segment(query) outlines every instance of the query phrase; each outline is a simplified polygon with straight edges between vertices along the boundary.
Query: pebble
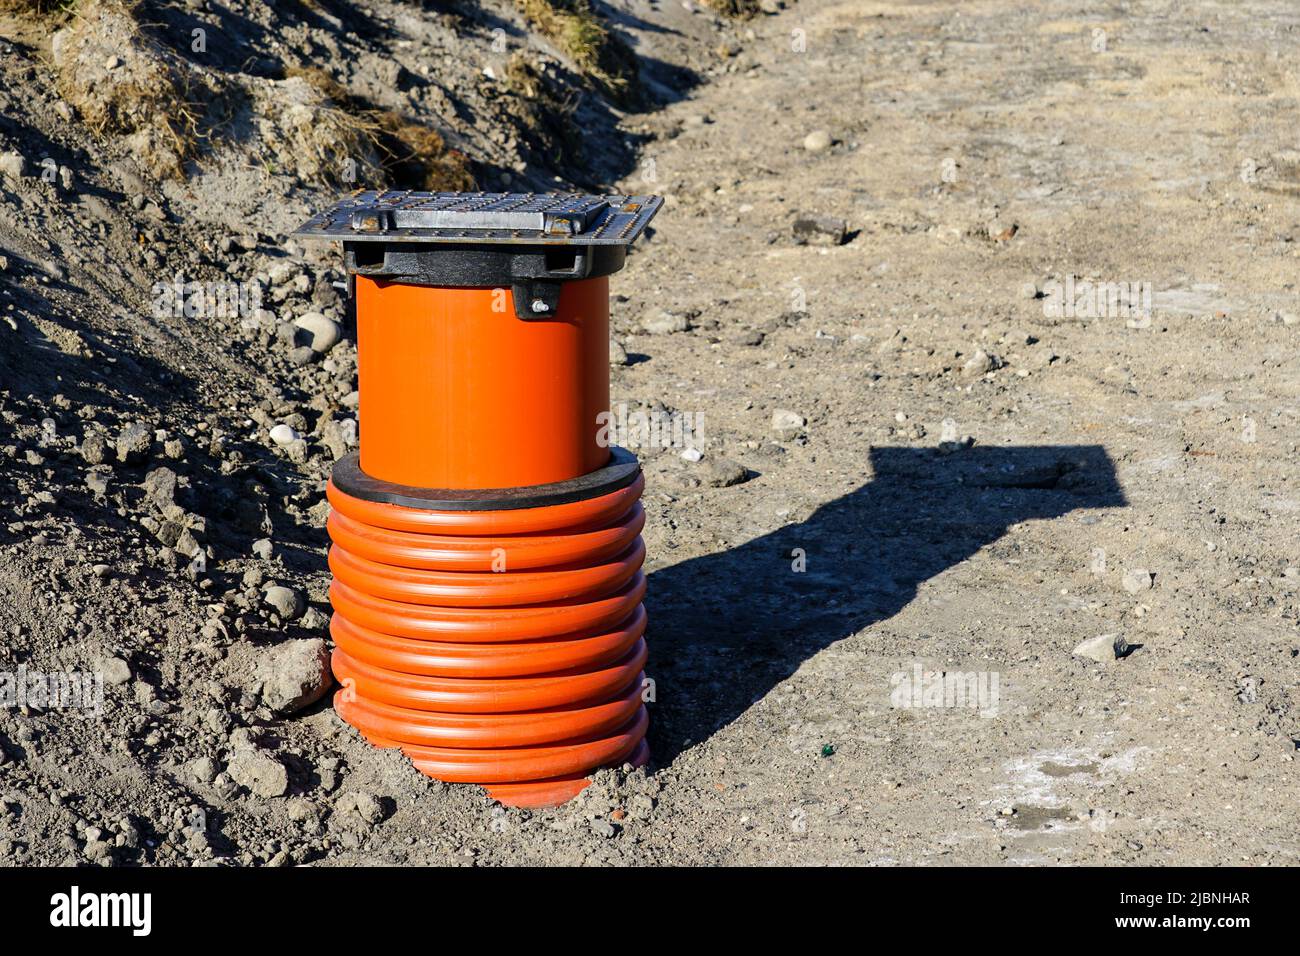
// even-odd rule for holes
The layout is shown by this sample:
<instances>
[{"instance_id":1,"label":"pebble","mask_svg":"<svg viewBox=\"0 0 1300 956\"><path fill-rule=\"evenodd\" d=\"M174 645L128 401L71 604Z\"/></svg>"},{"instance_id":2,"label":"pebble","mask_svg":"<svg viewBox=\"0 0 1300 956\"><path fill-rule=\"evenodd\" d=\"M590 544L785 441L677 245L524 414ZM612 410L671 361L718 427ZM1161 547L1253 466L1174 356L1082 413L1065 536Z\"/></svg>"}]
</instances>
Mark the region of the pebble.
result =
<instances>
[{"instance_id":1,"label":"pebble","mask_svg":"<svg viewBox=\"0 0 1300 956\"><path fill-rule=\"evenodd\" d=\"M270 430L269 436L274 443L280 447L287 447L301 438L300 434L295 429L288 425L283 423L277 425Z\"/></svg>"},{"instance_id":2,"label":"pebble","mask_svg":"<svg viewBox=\"0 0 1300 956\"><path fill-rule=\"evenodd\" d=\"M10 152L0 153L0 175L15 181L22 178L25 172L26 162L24 156L19 152Z\"/></svg>"},{"instance_id":3,"label":"pebble","mask_svg":"<svg viewBox=\"0 0 1300 956\"><path fill-rule=\"evenodd\" d=\"M771 427L773 432L778 439L787 441L797 437L806 425L806 420L802 415L790 410L777 408L773 412L771 418Z\"/></svg>"},{"instance_id":4,"label":"pebble","mask_svg":"<svg viewBox=\"0 0 1300 956\"><path fill-rule=\"evenodd\" d=\"M177 475L172 469L165 467L159 467L148 472L143 483L144 490L151 501L161 507L174 503L174 499L177 486Z\"/></svg>"},{"instance_id":5,"label":"pebble","mask_svg":"<svg viewBox=\"0 0 1300 956\"><path fill-rule=\"evenodd\" d=\"M1292 312L1278 312L1276 318L1286 326L1290 327L1300 325L1300 314Z\"/></svg>"},{"instance_id":6,"label":"pebble","mask_svg":"<svg viewBox=\"0 0 1300 956\"><path fill-rule=\"evenodd\" d=\"M966 361L962 367L962 376L969 378L977 378L995 369L997 365L995 358L982 350L977 350L971 358Z\"/></svg>"},{"instance_id":7,"label":"pebble","mask_svg":"<svg viewBox=\"0 0 1300 956\"><path fill-rule=\"evenodd\" d=\"M703 454L699 449L691 447L686 449L682 452L680 457L685 461L694 463L702 460Z\"/></svg>"},{"instance_id":8,"label":"pebble","mask_svg":"<svg viewBox=\"0 0 1300 956\"><path fill-rule=\"evenodd\" d=\"M86 434L80 446L80 453L86 462L93 465L104 463L107 459L107 443L103 435L99 432L91 431Z\"/></svg>"},{"instance_id":9,"label":"pebble","mask_svg":"<svg viewBox=\"0 0 1300 956\"><path fill-rule=\"evenodd\" d=\"M115 686L120 686L129 682L132 678L132 671L126 660L116 656L109 656L102 661L101 669L105 683Z\"/></svg>"},{"instance_id":10,"label":"pebble","mask_svg":"<svg viewBox=\"0 0 1300 956\"><path fill-rule=\"evenodd\" d=\"M811 132L806 135L803 141L803 148L809 152L822 152L830 148L832 144L832 138L829 132L823 129L819 129Z\"/></svg>"},{"instance_id":11,"label":"pebble","mask_svg":"<svg viewBox=\"0 0 1300 956\"><path fill-rule=\"evenodd\" d=\"M153 430L145 424L140 422L134 422L124 427L119 433L115 443L115 448L119 462L126 464L135 464L144 460L148 453L153 439Z\"/></svg>"},{"instance_id":12,"label":"pebble","mask_svg":"<svg viewBox=\"0 0 1300 956\"><path fill-rule=\"evenodd\" d=\"M1122 636L1115 634L1105 634L1083 641L1074 648L1073 654L1101 663L1108 663L1124 656L1128 647L1127 643Z\"/></svg>"},{"instance_id":13,"label":"pebble","mask_svg":"<svg viewBox=\"0 0 1300 956\"><path fill-rule=\"evenodd\" d=\"M262 538L254 542L252 546L252 553L257 557L263 560L269 560L273 553L273 546L272 541L268 538Z\"/></svg>"},{"instance_id":14,"label":"pebble","mask_svg":"<svg viewBox=\"0 0 1300 956\"><path fill-rule=\"evenodd\" d=\"M799 244L827 245L836 246L843 244L847 237L848 225L843 218L824 216L797 216L793 222L792 230L795 241Z\"/></svg>"},{"instance_id":15,"label":"pebble","mask_svg":"<svg viewBox=\"0 0 1300 956\"><path fill-rule=\"evenodd\" d=\"M321 699L333 684L329 663L329 649L326 641L321 638L293 640L266 649L257 670L257 677L262 683L262 701L278 714L289 714L297 712Z\"/></svg>"},{"instance_id":16,"label":"pebble","mask_svg":"<svg viewBox=\"0 0 1300 956\"><path fill-rule=\"evenodd\" d=\"M194 780L204 784L213 783L220 771L220 767L211 757L198 757L187 765L187 769Z\"/></svg>"},{"instance_id":17,"label":"pebble","mask_svg":"<svg viewBox=\"0 0 1300 956\"><path fill-rule=\"evenodd\" d=\"M727 487L743 483L749 476L748 470L742 465L732 460L724 458L713 458L707 463L704 480L711 487Z\"/></svg>"},{"instance_id":18,"label":"pebble","mask_svg":"<svg viewBox=\"0 0 1300 956\"><path fill-rule=\"evenodd\" d=\"M286 768L280 761L265 753L252 749L244 749L236 752L229 762L227 772L233 782L247 789L255 795L264 798L274 798L284 794L288 787L288 776Z\"/></svg>"},{"instance_id":19,"label":"pebble","mask_svg":"<svg viewBox=\"0 0 1300 956\"><path fill-rule=\"evenodd\" d=\"M609 346L609 360L611 365L623 366L629 364L629 356L625 347L616 340L611 339Z\"/></svg>"},{"instance_id":20,"label":"pebble","mask_svg":"<svg viewBox=\"0 0 1300 956\"><path fill-rule=\"evenodd\" d=\"M281 619L286 621L295 620L303 614L306 604L304 596L295 589L283 586L274 585L267 588L264 593L264 601L274 609Z\"/></svg>"},{"instance_id":21,"label":"pebble","mask_svg":"<svg viewBox=\"0 0 1300 956\"><path fill-rule=\"evenodd\" d=\"M380 823L384 817L384 809L381 801L370 793L349 793L341 795L335 803L335 813L354 813L368 824L373 825Z\"/></svg>"},{"instance_id":22,"label":"pebble","mask_svg":"<svg viewBox=\"0 0 1300 956\"><path fill-rule=\"evenodd\" d=\"M318 312L308 312L293 321L293 325L303 332L301 344L306 345L318 354L327 354L341 338L341 327L338 323Z\"/></svg>"},{"instance_id":23,"label":"pebble","mask_svg":"<svg viewBox=\"0 0 1300 956\"><path fill-rule=\"evenodd\" d=\"M1131 594L1138 594L1153 587L1154 574L1148 570L1139 568L1126 571L1122 579L1122 585L1125 591Z\"/></svg>"},{"instance_id":24,"label":"pebble","mask_svg":"<svg viewBox=\"0 0 1300 956\"><path fill-rule=\"evenodd\" d=\"M643 322L643 330L650 334L668 334L688 331L691 327L689 319L684 315L660 309L656 314Z\"/></svg>"}]
</instances>

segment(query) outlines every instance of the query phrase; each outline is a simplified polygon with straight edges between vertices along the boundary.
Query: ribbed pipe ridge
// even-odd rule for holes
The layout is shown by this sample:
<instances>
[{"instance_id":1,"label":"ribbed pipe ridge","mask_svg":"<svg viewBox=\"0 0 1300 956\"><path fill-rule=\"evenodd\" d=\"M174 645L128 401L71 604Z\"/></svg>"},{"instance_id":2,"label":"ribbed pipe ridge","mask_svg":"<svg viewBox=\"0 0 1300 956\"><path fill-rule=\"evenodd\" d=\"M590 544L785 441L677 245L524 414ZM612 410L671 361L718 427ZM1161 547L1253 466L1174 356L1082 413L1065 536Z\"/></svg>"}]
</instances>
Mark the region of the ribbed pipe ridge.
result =
<instances>
[{"instance_id":1,"label":"ribbed pipe ridge","mask_svg":"<svg viewBox=\"0 0 1300 956\"><path fill-rule=\"evenodd\" d=\"M645 763L647 715L641 696L646 658L641 494L643 478L602 497L554 506L506 511L432 511L362 500L328 485L331 584L333 670L343 688L334 695L337 713L375 745L401 748L419 770L442 781L480 784L504 804L545 807L566 801L586 786L588 773L602 766Z\"/></svg>"}]
</instances>

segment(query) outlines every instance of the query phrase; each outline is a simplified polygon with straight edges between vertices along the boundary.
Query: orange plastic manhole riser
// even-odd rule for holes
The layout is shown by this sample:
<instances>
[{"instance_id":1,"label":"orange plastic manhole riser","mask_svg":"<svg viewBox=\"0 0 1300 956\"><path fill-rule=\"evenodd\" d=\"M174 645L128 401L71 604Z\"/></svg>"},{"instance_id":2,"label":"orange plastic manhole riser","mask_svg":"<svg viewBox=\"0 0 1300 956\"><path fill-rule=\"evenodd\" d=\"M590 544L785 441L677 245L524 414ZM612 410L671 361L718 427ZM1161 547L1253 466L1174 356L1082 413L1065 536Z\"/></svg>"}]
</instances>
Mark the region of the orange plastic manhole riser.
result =
<instances>
[{"instance_id":1,"label":"orange plastic manhole riser","mask_svg":"<svg viewBox=\"0 0 1300 956\"><path fill-rule=\"evenodd\" d=\"M594 471L607 464L608 450L597 445L597 416L609 408L609 280L605 276L563 283L557 321L525 321L516 317L509 290L435 288L356 277L356 297L362 469L375 479L428 488L497 489L557 482Z\"/></svg>"},{"instance_id":2,"label":"orange plastic manhole riser","mask_svg":"<svg viewBox=\"0 0 1300 956\"><path fill-rule=\"evenodd\" d=\"M658 196L358 192L303 224L296 238L341 240L353 288L358 344L359 449L338 462L328 483L333 655L336 712L375 746L401 749L420 771L439 780L480 785L504 804L532 807L560 804L583 790L595 768L647 762L646 660L641 492L644 481L634 455L599 442L601 413L609 410L609 276L623 267L627 250L662 205Z\"/></svg>"}]
</instances>

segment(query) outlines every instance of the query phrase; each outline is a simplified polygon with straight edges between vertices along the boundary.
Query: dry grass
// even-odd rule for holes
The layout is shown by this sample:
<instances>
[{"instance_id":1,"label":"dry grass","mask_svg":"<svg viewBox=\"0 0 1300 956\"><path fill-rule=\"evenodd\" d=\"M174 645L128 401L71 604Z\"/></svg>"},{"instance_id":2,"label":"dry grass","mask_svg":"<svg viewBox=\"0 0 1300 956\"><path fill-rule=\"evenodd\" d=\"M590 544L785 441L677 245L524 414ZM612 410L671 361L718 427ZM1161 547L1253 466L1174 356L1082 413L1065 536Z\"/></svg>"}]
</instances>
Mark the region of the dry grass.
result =
<instances>
[{"instance_id":1,"label":"dry grass","mask_svg":"<svg viewBox=\"0 0 1300 956\"><path fill-rule=\"evenodd\" d=\"M757 0L702 0L705 6L722 15L738 19L748 19L758 14L760 10Z\"/></svg>"},{"instance_id":2,"label":"dry grass","mask_svg":"<svg viewBox=\"0 0 1300 956\"><path fill-rule=\"evenodd\" d=\"M215 78L160 46L143 32L135 16L136 0L90 0L75 7L70 24L53 37L54 62L59 91L95 135L122 134L129 136L132 150L148 170L159 176L182 177L185 163L197 154L215 115L224 102L224 92Z\"/></svg>"},{"instance_id":3,"label":"dry grass","mask_svg":"<svg viewBox=\"0 0 1300 956\"><path fill-rule=\"evenodd\" d=\"M0 12L6 12L36 16L45 16L65 13L77 0L0 0Z\"/></svg>"},{"instance_id":4,"label":"dry grass","mask_svg":"<svg viewBox=\"0 0 1300 956\"><path fill-rule=\"evenodd\" d=\"M287 76L300 78L329 100L353 123L358 134L365 136L378 155L378 163L394 182L412 188L432 190L471 190L477 187L463 154L448 148L444 139L436 130L413 121L395 111L371 108L354 97L328 73L319 67L291 67L286 72Z\"/></svg>"},{"instance_id":5,"label":"dry grass","mask_svg":"<svg viewBox=\"0 0 1300 956\"><path fill-rule=\"evenodd\" d=\"M512 95L512 112L523 125L529 142L552 157L561 157L567 162L580 162L582 155L582 139L572 118L576 105L572 95L565 97L556 84L541 74L525 55L516 51L508 61L502 81L503 88Z\"/></svg>"},{"instance_id":6,"label":"dry grass","mask_svg":"<svg viewBox=\"0 0 1300 956\"><path fill-rule=\"evenodd\" d=\"M525 17L545 36L554 42L580 73L592 80L613 98L625 105L638 101L640 95L637 80L637 65L635 55L623 40L609 29L591 6L590 0L515 0Z\"/></svg>"}]
</instances>

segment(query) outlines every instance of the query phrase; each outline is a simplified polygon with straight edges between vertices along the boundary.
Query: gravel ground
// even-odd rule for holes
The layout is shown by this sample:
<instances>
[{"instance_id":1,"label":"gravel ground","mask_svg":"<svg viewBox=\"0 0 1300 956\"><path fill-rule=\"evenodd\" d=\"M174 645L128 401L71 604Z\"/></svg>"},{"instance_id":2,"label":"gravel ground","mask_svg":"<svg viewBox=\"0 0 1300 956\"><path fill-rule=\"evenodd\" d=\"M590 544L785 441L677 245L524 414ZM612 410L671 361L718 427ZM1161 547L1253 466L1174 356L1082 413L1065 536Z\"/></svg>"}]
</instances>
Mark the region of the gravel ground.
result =
<instances>
[{"instance_id":1,"label":"gravel ground","mask_svg":"<svg viewBox=\"0 0 1300 956\"><path fill-rule=\"evenodd\" d=\"M680 5L614 5L661 106L626 114L589 95L580 109L600 143L583 165L588 184L667 197L653 233L614 280L613 397L628 409L703 416L697 451L640 449L647 475L652 767L602 772L578 800L552 811L504 810L472 788L441 786L362 742L327 706L323 476L355 439L355 356L334 253L304 252L282 236L329 192L265 160L278 138L241 140L184 181L159 184L134 168L124 140L101 141L61 116L39 38L25 33L1 47L0 148L27 158L23 177L5 176L0 281L0 670L103 675L103 703L90 714L38 704L0 709L0 861L11 864L1172 864L1296 864L1297 636L1300 157L1294 141L1300 14L1283 2L1110 4L1088 15L1066 2L884 3L805 0L773 14L732 22ZM481 81L502 7L485 6L473 29L405 4L374 3L370 31L264 22L246 29L358 63L348 86L362 92L395 56L413 78L440 44L461 50L387 106L439 118L481 181L544 186L555 175ZM179 264L198 281L264 279L266 313L225 322L151 313L155 285Z\"/></svg>"}]
</instances>

